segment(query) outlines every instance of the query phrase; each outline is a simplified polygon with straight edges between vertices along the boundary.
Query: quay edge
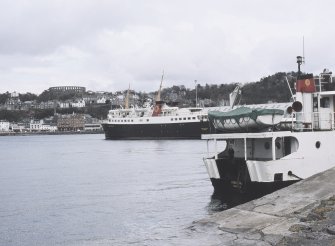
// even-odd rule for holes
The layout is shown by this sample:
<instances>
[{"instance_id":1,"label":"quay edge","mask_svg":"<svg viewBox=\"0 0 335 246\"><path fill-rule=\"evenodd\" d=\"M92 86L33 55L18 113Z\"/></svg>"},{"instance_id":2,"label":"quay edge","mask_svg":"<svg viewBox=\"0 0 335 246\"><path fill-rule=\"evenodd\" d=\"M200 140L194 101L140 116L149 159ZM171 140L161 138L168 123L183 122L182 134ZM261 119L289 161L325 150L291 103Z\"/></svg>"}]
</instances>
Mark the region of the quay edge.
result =
<instances>
[{"instance_id":1,"label":"quay edge","mask_svg":"<svg viewBox=\"0 0 335 246\"><path fill-rule=\"evenodd\" d=\"M335 245L335 167L328 170L260 198L227 210L216 213L206 218L193 222L192 226L188 228L189 232L188 239L185 239L185 245L191 245L193 241L198 245L305 245Z\"/></svg>"}]
</instances>

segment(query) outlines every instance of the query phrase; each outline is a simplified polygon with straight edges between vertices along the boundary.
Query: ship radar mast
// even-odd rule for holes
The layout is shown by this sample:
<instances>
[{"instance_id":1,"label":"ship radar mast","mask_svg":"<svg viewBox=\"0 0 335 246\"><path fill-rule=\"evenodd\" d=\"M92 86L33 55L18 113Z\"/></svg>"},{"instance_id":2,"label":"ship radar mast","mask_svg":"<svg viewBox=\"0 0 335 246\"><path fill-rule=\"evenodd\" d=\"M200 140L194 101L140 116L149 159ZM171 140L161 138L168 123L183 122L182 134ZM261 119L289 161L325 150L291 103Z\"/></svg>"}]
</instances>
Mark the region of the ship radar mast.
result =
<instances>
[{"instance_id":1,"label":"ship radar mast","mask_svg":"<svg viewBox=\"0 0 335 246\"><path fill-rule=\"evenodd\" d=\"M301 56L297 56L298 70L298 77L300 77L301 73L301 65L303 62L303 57Z\"/></svg>"}]
</instances>

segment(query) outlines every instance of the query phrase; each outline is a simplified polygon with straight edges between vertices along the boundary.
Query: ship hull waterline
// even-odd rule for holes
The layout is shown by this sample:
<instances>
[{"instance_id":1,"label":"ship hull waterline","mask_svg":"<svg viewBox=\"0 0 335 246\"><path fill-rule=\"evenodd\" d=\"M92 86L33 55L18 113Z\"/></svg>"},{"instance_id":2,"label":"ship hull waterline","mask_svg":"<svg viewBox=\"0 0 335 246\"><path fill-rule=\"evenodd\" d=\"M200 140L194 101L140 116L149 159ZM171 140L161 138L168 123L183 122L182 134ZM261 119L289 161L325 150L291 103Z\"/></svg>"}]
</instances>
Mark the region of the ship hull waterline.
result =
<instances>
[{"instance_id":1,"label":"ship hull waterline","mask_svg":"<svg viewBox=\"0 0 335 246\"><path fill-rule=\"evenodd\" d=\"M120 139L138 140L161 139L201 139L201 135L204 134L209 133L209 122L189 122L187 123L175 123L145 124L102 124L105 133L105 137L107 140Z\"/></svg>"}]
</instances>

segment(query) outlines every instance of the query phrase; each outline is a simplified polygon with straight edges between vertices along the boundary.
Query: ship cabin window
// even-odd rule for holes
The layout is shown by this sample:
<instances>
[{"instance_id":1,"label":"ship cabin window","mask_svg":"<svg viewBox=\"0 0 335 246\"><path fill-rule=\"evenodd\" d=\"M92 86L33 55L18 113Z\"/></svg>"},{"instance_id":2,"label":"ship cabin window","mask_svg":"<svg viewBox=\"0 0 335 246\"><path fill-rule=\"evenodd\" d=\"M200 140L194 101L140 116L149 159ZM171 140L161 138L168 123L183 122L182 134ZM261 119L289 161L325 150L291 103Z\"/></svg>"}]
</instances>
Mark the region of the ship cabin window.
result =
<instances>
[{"instance_id":1,"label":"ship cabin window","mask_svg":"<svg viewBox=\"0 0 335 246\"><path fill-rule=\"evenodd\" d=\"M330 102L329 97L324 97L320 99L320 106L323 108L329 108L330 106Z\"/></svg>"},{"instance_id":2,"label":"ship cabin window","mask_svg":"<svg viewBox=\"0 0 335 246\"><path fill-rule=\"evenodd\" d=\"M188 120L191 120L191 117L188 117Z\"/></svg>"},{"instance_id":3,"label":"ship cabin window","mask_svg":"<svg viewBox=\"0 0 335 246\"><path fill-rule=\"evenodd\" d=\"M171 121L173 121L173 118L171 118Z\"/></svg>"},{"instance_id":4,"label":"ship cabin window","mask_svg":"<svg viewBox=\"0 0 335 246\"><path fill-rule=\"evenodd\" d=\"M182 118L179 118L179 120L182 120Z\"/></svg>"},{"instance_id":5,"label":"ship cabin window","mask_svg":"<svg viewBox=\"0 0 335 246\"><path fill-rule=\"evenodd\" d=\"M179 118L175 118L176 122L178 119Z\"/></svg>"},{"instance_id":6,"label":"ship cabin window","mask_svg":"<svg viewBox=\"0 0 335 246\"><path fill-rule=\"evenodd\" d=\"M147 119L147 122L149 122L149 119Z\"/></svg>"},{"instance_id":7,"label":"ship cabin window","mask_svg":"<svg viewBox=\"0 0 335 246\"><path fill-rule=\"evenodd\" d=\"M133 122L133 120L130 121Z\"/></svg>"},{"instance_id":8,"label":"ship cabin window","mask_svg":"<svg viewBox=\"0 0 335 246\"><path fill-rule=\"evenodd\" d=\"M283 137L271 138L273 137L265 138L246 138L246 144L244 139L233 139L227 140L227 145L224 151L219 154L220 157L225 158L229 158L229 153L234 151L234 158L238 158L250 160L265 161L276 160L280 159L297 151L299 147L298 141L295 137L289 136L281 136ZM246 146L246 152L245 149L245 144Z\"/></svg>"},{"instance_id":9,"label":"ship cabin window","mask_svg":"<svg viewBox=\"0 0 335 246\"><path fill-rule=\"evenodd\" d=\"M183 120L186 120L186 117L184 117Z\"/></svg>"},{"instance_id":10,"label":"ship cabin window","mask_svg":"<svg viewBox=\"0 0 335 246\"><path fill-rule=\"evenodd\" d=\"M197 117L192 117L193 120L197 119L195 118Z\"/></svg>"}]
</instances>

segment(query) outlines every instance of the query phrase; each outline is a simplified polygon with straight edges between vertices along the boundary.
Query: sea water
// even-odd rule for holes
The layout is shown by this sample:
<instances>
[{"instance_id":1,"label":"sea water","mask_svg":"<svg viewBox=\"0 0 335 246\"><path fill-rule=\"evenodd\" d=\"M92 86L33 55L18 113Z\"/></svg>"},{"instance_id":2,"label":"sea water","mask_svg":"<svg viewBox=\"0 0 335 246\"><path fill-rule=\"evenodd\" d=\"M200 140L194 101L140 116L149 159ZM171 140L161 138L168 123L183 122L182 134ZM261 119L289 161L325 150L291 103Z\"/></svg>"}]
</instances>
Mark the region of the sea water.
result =
<instances>
[{"instance_id":1,"label":"sea water","mask_svg":"<svg viewBox=\"0 0 335 246\"><path fill-rule=\"evenodd\" d=\"M178 242L179 235L183 234L193 222L221 209L222 204L212 197L213 189L201 159L206 155L206 142L199 140L169 140L143 141L105 140L103 133L93 135L66 135L16 136L0 137L0 245L167 245Z\"/></svg>"}]
</instances>

